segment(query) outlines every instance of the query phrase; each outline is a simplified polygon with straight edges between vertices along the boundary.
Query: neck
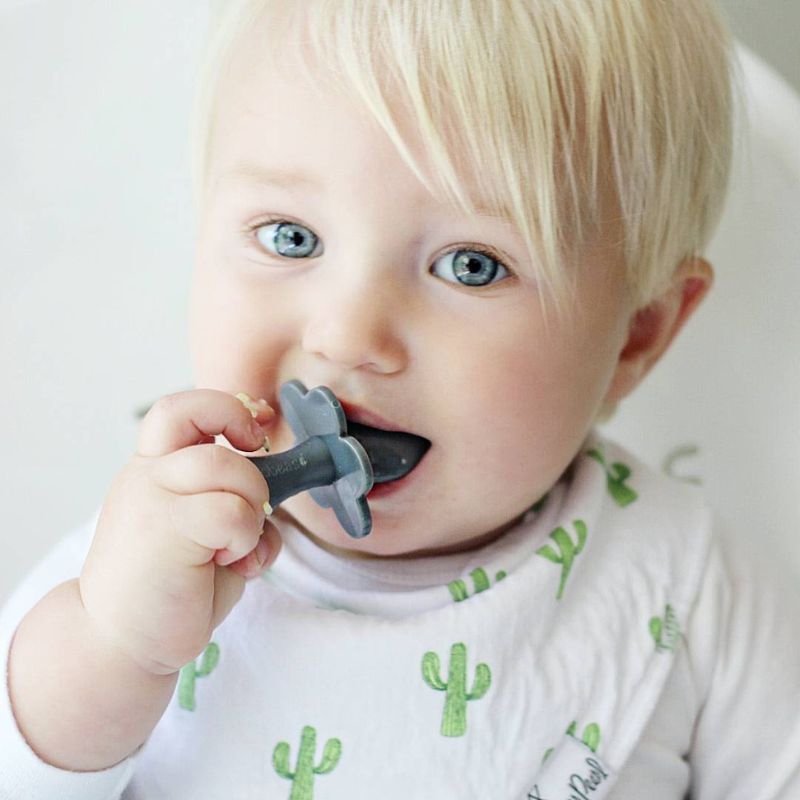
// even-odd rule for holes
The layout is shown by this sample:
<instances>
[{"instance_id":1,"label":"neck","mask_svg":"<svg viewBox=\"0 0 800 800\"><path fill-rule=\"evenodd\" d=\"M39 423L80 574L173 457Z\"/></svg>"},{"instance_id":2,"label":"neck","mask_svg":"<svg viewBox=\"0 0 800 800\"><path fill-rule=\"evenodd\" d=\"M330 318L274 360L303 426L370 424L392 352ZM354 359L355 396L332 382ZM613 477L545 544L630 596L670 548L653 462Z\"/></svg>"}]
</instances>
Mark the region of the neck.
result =
<instances>
[{"instance_id":1,"label":"neck","mask_svg":"<svg viewBox=\"0 0 800 800\"><path fill-rule=\"evenodd\" d=\"M308 539L322 549L337 556L354 560L398 560L438 556L466 552L479 549L495 541L516 525L523 518L524 512L496 529L464 541L442 546L415 550L397 554L381 555L358 550L339 547L320 538L282 509L278 509L275 513L276 517L279 512Z\"/></svg>"}]
</instances>

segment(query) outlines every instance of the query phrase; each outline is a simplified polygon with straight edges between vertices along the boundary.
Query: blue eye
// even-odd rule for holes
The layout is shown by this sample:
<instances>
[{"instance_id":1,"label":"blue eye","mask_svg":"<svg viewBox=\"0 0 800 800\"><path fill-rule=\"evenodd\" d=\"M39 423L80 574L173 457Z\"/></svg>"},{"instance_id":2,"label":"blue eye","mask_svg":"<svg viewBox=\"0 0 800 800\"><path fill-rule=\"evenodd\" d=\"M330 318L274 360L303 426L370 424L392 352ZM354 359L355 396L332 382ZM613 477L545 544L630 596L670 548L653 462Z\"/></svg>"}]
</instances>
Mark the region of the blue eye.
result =
<instances>
[{"instance_id":1,"label":"blue eye","mask_svg":"<svg viewBox=\"0 0 800 800\"><path fill-rule=\"evenodd\" d=\"M448 282L469 287L484 287L505 279L511 273L491 253L476 246L472 246L467 249L454 250L437 259L431 271L436 276ZM285 220L263 220L248 227L250 232L254 232L260 245L270 254L292 259L303 259L322 254L321 241L310 229L303 225ZM443 269L438 265L445 265Z\"/></svg>"},{"instance_id":2,"label":"blue eye","mask_svg":"<svg viewBox=\"0 0 800 800\"><path fill-rule=\"evenodd\" d=\"M306 258L311 256L319 243L318 237L304 226L290 222L281 222L277 224L261 224L254 228L258 240L271 254L275 249L275 254L288 258Z\"/></svg>"},{"instance_id":3,"label":"blue eye","mask_svg":"<svg viewBox=\"0 0 800 800\"><path fill-rule=\"evenodd\" d=\"M454 250L437 260L436 264L447 263L446 272L450 272L453 278L433 268L433 273L444 280L452 283L456 283L466 286L482 287L507 277L509 273L503 265L489 254L476 249Z\"/></svg>"}]
</instances>

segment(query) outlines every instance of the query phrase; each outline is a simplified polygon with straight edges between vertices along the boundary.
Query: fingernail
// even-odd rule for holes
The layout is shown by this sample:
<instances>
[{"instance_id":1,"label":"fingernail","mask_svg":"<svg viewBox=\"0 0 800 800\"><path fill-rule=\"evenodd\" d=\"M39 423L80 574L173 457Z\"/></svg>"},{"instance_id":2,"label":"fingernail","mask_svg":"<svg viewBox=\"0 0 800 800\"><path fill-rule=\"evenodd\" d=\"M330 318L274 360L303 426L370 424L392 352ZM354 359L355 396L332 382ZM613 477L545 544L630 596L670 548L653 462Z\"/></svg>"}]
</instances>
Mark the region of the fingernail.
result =
<instances>
[{"instance_id":1,"label":"fingernail","mask_svg":"<svg viewBox=\"0 0 800 800\"><path fill-rule=\"evenodd\" d=\"M274 510L268 501L263 503L263 509L265 513L266 516L271 516L274 512Z\"/></svg>"},{"instance_id":2,"label":"fingernail","mask_svg":"<svg viewBox=\"0 0 800 800\"><path fill-rule=\"evenodd\" d=\"M241 392L236 395L236 398L240 400L250 412L253 418L256 418L258 414L258 410L254 406L252 399L245 392Z\"/></svg>"}]
</instances>

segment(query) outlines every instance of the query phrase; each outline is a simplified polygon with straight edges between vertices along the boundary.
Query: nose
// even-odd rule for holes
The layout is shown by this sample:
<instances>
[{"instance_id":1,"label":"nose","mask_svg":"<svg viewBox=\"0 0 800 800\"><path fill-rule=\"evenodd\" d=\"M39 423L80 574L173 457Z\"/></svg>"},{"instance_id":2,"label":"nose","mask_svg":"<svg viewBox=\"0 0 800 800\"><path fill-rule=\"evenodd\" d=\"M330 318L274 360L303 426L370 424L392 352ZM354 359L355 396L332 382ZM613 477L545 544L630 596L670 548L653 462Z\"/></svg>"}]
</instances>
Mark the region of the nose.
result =
<instances>
[{"instance_id":1,"label":"nose","mask_svg":"<svg viewBox=\"0 0 800 800\"><path fill-rule=\"evenodd\" d=\"M318 286L312 301L308 303L302 341L303 349L338 366L350 369L365 369L381 374L391 374L403 370L407 359L407 349L403 339L403 319L404 293L395 283L384 276L374 274L363 278L336 279L333 285Z\"/></svg>"}]
</instances>

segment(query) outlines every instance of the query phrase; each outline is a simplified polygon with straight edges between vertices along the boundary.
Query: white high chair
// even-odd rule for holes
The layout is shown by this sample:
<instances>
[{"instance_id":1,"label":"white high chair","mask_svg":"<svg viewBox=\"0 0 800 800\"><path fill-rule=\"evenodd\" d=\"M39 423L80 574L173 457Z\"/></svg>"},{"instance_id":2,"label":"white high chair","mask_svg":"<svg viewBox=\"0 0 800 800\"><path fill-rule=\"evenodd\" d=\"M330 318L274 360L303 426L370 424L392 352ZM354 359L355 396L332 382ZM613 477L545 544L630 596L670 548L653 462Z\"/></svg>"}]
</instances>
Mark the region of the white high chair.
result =
<instances>
[{"instance_id":1,"label":"white high chair","mask_svg":"<svg viewBox=\"0 0 800 800\"><path fill-rule=\"evenodd\" d=\"M800 577L800 313L800 98L784 80L744 46L737 45L746 83L746 108L737 110L744 147L738 149L728 205L707 257L716 270L716 285L662 360L632 396L621 404L616 416L601 431L630 448L648 462L686 480L703 484L710 501L722 519L744 537L753 537L759 548L769 548L777 558L787 557Z\"/></svg>"},{"instance_id":2,"label":"white high chair","mask_svg":"<svg viewBox=\"0 0 800 800\"><path fill-rule=\"evenodd\" d=\"M208 9L196 0L142 1L134 14L120 15L112 4L5 1L0 14L0 72L13 77L2 84L0 102L10 124L0 127L0 248L5 278L0 298L0 410L5 425L0 460L4 557L0 562L0 602L46 550L100 507L111 480L134 451L138 426L134 411L160 396L190 386L187 297L194 238L187 139L192 85ZM717 287L659 366L604 430L659 467L672 455L671 468L679 476L702 479L713 503L741 527L800 564L800 542L792 536L800 527L800 329L795 317L800 291L800 143L800 100L783 81L747 50L740 48L750 90L752 165L737 181L710 257L718 272ZM699 449L696 455L678 455L686 444Z\"/></svg>"}]
</instances>

